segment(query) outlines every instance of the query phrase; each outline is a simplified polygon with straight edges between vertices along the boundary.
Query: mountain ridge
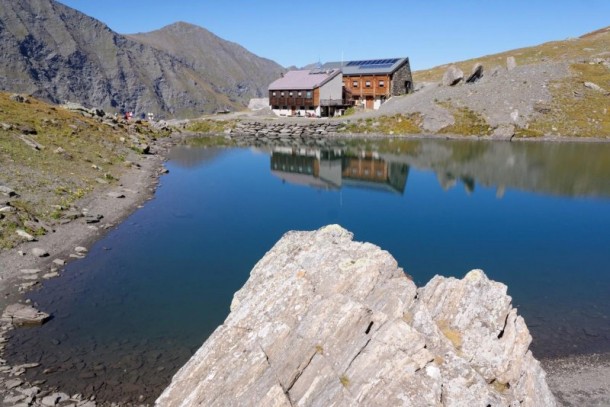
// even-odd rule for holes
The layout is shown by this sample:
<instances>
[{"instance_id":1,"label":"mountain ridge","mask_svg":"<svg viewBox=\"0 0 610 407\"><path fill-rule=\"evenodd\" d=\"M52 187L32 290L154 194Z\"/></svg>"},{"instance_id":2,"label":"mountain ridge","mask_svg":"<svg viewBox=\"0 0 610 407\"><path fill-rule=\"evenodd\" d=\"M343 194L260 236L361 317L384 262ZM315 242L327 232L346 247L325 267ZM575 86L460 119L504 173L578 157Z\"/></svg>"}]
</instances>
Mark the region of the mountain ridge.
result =
<instances>
[{"instance_id":1,"label":"mountain ridge","mask_svg":"<svg viewBox=\"0 0 610 407\"><path fill-rule=\"evenodd\" d=\"M201 72L194 68L198 64L182 61L180 57L115 32L102 22L53 0L7 0L0 10L0 52L4 57L0 65L0 90L30 94L36 97L56 103L71 101L115 111L130 110L140 113L151 111L161 116L172 117L192 117L222 109L242 109L247 103L248 94L224 94L216 84L206 76L208 71ZM260 89L267 85L264 74L247 84L252 88ZM259 69L282 68L271 61L264 59L270 63L261 65ZM242 48L245 56L251 61L257 61L258 57ZM258 65L248 62L255 70ZM216 37L220 43L225 40Z\"/></svg>"},{"instance_id":2,"label":"mountain ridge","mask_svg":"<svg viewBox=\"0 0 610 407\"><path fill-rule=\"evenodd\" d=\"M228 96L230 100L234 100L247 102L250 98L265 97L268 85L286 70L276 63L268 59L256 56L239 44L225 40L204 28L190 23L179 21L147 33L127 34L125 37L168 53L174 56L195 70L204 72L220 93Z\"/></svg>"}]
</instances>

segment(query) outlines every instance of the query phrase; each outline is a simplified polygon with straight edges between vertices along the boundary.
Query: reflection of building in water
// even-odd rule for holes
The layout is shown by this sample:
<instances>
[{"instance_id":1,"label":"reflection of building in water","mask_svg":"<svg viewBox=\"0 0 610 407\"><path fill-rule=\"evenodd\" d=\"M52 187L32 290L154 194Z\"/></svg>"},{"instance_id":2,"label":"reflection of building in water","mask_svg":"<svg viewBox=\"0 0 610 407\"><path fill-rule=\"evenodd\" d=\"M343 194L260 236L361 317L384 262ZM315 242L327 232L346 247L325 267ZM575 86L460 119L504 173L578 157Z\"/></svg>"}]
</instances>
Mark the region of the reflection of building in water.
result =
<instances>
[{"instance_id":1,"label":"reflection of building in water","mask_svg":"<svg viewBox=\"0 0 610 407\"><path fill-rule=\"evenodd\" d=\"M369 188L403 194L405 188L409 170L408 164L388 162L378 157L377 153L361 153L358 157L346 156L341 149L327 150L310 149L274 148L271 158L271 170L272 174L289 183L327 189L338 189L345 185L362 188Z\"/></svg>"}]
</instances>

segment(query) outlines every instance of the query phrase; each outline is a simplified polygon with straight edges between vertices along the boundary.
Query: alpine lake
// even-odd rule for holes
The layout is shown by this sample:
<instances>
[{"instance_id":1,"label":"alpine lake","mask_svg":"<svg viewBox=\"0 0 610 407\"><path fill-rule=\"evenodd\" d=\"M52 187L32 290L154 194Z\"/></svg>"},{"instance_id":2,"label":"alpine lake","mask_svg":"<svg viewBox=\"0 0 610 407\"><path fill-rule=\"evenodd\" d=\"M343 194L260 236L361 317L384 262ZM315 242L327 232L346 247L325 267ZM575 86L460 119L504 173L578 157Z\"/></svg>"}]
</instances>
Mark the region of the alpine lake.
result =
<instances>
[{"instance_id":1,"label":"alpine lake","mask_svg":"<svg viewBox=\"0 0 610 407\"><path fill-rule=\"evenodd\" d=\"M40 309L53 314L53 319L41 327L13 330L4 356L13 364L39 362L41 366L27 371L28 380L42 380L67 392L97 395L99 400L152 404L171 378L227 316L233 295L246 281L253 266L288 230L313 230L329 224L339 224L354 233L355 240L371 242L390 252L420 287L436 274L459 277L474 268L483 269L490 278L504 283L533 335L532 349L537 359L610 351L610 143L493 142L445 140L368 139L339 141L314 147L288 145L227 147L184 145L174 147L155 197L90 248L87 258L70 263L61 277L44 283L43 289L26 294Z\"/></svg>"}]
</instances>

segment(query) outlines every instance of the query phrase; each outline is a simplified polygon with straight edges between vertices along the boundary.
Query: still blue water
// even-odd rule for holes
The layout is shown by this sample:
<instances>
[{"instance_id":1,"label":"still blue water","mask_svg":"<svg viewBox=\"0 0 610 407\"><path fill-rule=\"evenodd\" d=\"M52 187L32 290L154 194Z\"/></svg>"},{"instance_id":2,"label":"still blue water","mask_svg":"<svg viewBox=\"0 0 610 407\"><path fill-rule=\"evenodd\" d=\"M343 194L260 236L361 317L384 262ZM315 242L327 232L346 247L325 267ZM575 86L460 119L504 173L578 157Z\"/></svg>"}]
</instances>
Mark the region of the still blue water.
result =
<instances>
[{"instance_id":1,"label":"still blue water","mask_svg":"<svg viewBox=\"0 0 610 407\"><path fill-rule=\"evenodd\" d=\"M95 392L110 399L136 399L140 393L150 402L176 371L227 316L233 293L245 283L252 267L287 230L311 230L336 222L354 233L356 240L372 242L389 251L420 286L436 274L461 277L470 269L481 268L492 278L507 284L515 305L528 324L534 338L533 349L538 357L610 351L610 182L610 145L485 144L430 141L381 146L385 152L371 152L371 146L338 147L333 149L249 148L220 149L176 148L155 198L92 247L86 259L71 263L61 277L45 283L44 289L28 295L40 308L55 315L53 320L38 329L15 331L7 352L13 361L40 361L43 367L27 372L34 378L41 378L77 393Z\"/></svg>"}]
</instances>

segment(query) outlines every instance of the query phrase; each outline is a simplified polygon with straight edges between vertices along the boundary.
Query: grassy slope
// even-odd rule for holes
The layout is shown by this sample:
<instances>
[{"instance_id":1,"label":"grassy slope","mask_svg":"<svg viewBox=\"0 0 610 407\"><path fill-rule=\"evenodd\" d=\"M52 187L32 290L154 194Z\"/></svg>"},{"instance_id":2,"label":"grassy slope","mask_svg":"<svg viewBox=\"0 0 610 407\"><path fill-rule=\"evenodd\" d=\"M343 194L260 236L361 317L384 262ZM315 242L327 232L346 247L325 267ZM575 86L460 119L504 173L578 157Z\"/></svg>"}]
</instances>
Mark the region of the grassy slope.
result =
<instances>
[{"instance_id":1,"label":"grassy slope","mask_svg":"<svg viewBox=\"0 0 610 407\"><path fill-rule=\"evenodd\" d=\"M146 126L119 124L114 128L93 119L30 98L28 104L11 101L8 94L0 93L0 184L14 189L20 196L9 200L17 212L5 213L0 222L0 248L11 247L20 240L15 236L15 229L23 229L32 234L44 233L42 229L27 227L26 223L39 220L52 224L76 201L97 188L101 188L106 184L100 184L98 178L111 184L115 182L126 168L124 164L127 156L134 153L120 138L130 139L130 133L145 141L150 130ZM42 150L35 150L18 138L26 130L37 132L26 137L43 146ZM7 199L0 194L0 203Z\"/></svg>"},{"instance_id":2,"label":"grassy slope","mask_svg":"<svg viewBox=\"0 0 610 407\"><path fill-rule=\"evenodd\" d=\"M610 97L602 92L583 87L584 82L593 82L610 92L610 68L602 64L595 62L600 58L610 60L610 27L586 34L578 38L551 42L532 47L524 48L455 63L464 73L469 73L475 63L481 63L488 69L498 66L505 66L507 57L514 56L518 65L534 64L546 61L563 61L569 63L572 71L572 76L552 84L551 89L553 100L548 106L544 106L543 112L530 123L529 129L518 134L525 136L540 136L546 134L553 134L565 136L610 136ZM414 82L440 81L448 65L444 65L430 69L414 72Z\"/></svg>"}]
</instances>

